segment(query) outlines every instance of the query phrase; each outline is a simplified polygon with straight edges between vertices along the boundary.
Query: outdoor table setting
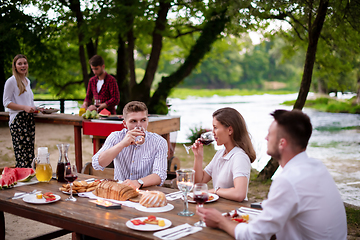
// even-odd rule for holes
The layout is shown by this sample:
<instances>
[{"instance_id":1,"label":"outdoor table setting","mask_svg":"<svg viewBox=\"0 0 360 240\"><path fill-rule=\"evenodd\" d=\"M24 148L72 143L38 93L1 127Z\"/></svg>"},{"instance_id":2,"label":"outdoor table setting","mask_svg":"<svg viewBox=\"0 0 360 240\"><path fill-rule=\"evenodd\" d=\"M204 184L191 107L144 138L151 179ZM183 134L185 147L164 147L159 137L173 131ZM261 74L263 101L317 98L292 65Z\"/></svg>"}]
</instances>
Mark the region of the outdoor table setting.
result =
<instances>
[{"instance_id":1,"label":"outdoor table setting","mask_svg":"<svg viewBox=\"0 0 360 240\"><path fill-rule=\"evenodd\" d=\"M105 207L94 198L90 198L82 193L74 194L75 201L64 201L69 197L68 193L60 190L64 184L59 182L54 178L47 182L39 182L34 179L25 184L20 184L8 189L4 189L0 191L0 208L3 217L3 212L8 212L12 214L49 224L74 232L73 239L78 239L79 234L83 234L104 239L119 239L119 237L127 239L173 239L184 238L189 239L208 238L231 239L231 237L221 230L204 227L193 227L199 220L198 215L187 214L178 216L185 212L195 212L196 204L184 204L183 197L178 197L185 193L173 189L156 186L145 188L137 191L144 192L158 191L166 194L168 202L166 206L172 206L163 208L163 211L159 208L140 208L137 202L109 200L116 206L120 203L120 207ZM250 203L240 203L220 198L206 202L206 206L213 207L224 213L234 212L241 207L249 208ZM131 221L136 220L143 221L154 216L158 221L162 220L163 226L152 224L148 224L136 226ZM77 174L79 182L83 181L90 183L98 180L96 176L84 174ZM37 199L37 195L40 191L42 194L49 193L53 193L51 202L44 199ZM5 229L5 222L3 221L2 228ZM5 236L1 236L3 240Z\"/></svg>"}]
</instances>

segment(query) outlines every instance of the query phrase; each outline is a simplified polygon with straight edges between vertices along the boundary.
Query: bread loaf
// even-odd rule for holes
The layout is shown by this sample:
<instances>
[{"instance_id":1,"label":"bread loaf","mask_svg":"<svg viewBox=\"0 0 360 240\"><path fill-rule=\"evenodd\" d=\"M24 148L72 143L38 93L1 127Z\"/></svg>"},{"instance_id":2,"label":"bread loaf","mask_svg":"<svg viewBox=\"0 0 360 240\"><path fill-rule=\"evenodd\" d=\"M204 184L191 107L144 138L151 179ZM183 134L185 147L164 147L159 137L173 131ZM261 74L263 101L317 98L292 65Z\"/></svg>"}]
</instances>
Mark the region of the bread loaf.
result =
<instances>
[{"instance_id":1,"label":"bread loaf","mask_svg":"<svg viewBox=\"0 0 360 240\"><path fill-rule=\"evenodd\" d=\"M157 191L148 191L143 193L141 198L139 202L142 206L149 208L154 207L163 207L167 205L167 200L165 194L161 192Z\"/></svg>"},{"instance_id":2,"label":"bread loaf","mask_svg":"<svg viewBox=\"0 0 360 240\"><path fill-rule=\"evenodd\" d=\"M108 199L112 199L121 201L125 201L129 199L130 198L138 196L138 192L136 190L129 186L125 184L118 183L114 181L110 180L104 180L96 187L93 193L97 196L100 197Z\"/></svg>"}]
</instances>

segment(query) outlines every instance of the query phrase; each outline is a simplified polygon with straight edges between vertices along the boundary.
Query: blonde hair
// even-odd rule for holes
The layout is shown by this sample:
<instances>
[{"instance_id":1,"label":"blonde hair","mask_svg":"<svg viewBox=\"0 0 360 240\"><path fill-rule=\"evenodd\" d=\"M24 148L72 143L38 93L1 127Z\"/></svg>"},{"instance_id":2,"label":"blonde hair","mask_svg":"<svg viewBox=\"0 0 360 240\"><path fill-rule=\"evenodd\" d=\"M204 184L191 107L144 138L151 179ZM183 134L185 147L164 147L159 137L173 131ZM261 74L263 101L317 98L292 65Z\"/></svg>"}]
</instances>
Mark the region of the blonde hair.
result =
<instances>
[{"instance_id":1,"label":"blonde hair","mask_svg":"<svg viewBox=\"0 0 360 240\"><path fill-rule=\"evenodd\" d=\"M242 148L249 157L252 164L256 158L256 153L253 147L246 125L245 121L241 114L236 110L232 108L226 107L217 110L213 113L213 117L218 121L224 126L233 128L233 133L231 136L233 141L236 146Z\"/></svg>"},{"instance_id":2,"label":"blonde hair","mask_svg":"<svg viewBox=\"0 0 360 240\"><path fill-rule=\"evenodd\" d=\"M17 72L16 67L16 63L19 59L24 58L27 60L26 56L22 54L19 54L14 57L12 67L12 72L14 76L16 79L17 85L19 89L19 96L25 92L26 90L26 86L25 86L19 73ZM27 71L26 75L26 77L28 73Z\"/></svg>"}]
</instances>

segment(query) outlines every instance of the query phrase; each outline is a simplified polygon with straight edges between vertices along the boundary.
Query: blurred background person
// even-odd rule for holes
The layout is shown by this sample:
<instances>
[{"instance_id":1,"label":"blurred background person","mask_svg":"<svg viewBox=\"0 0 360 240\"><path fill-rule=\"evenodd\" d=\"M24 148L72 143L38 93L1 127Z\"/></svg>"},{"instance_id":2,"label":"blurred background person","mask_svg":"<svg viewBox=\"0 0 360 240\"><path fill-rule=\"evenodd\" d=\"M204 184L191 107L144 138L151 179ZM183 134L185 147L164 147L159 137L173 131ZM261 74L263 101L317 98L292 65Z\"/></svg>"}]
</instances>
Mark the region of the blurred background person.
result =
<instances>
[{"instance_id":1,"label":"blurred background person","mask_svg":"<svg viewBox=\"0 0 360 240\"><path fill-rule=\"evenodd\" d=\"M94 110L100 111L106 108L113 115L117 114L116 113L115 107L119 104L120 100L120 95L117 80L112 76L105 71L104 59L98 55L94 55L89 61L90 66L95 76L94 76L89 80L86 97L82 106L81 107L91 111Z\"/></svg>"}]
</instances>

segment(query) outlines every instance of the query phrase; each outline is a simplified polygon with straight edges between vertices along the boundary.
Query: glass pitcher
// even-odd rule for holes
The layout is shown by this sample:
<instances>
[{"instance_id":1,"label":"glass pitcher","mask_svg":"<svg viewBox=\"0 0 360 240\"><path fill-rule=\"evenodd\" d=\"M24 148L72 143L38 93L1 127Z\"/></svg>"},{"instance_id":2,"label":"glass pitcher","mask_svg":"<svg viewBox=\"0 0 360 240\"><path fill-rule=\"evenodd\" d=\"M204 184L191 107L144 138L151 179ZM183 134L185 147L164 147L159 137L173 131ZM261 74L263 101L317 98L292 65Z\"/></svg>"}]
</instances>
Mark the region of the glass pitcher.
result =
<instances>
[{"instance_id":1,"label":"glass pitcher","mask_svg":"<svg viewBox=\"0 0 360 240\"><path fill-rule=\"evenodd\" d=\"M57 166L56 175L58 183L59 182L67 182L64 178L64 173L65 165L70 165L70 163L68 157L68 151L70 144L66 143L61 143L63 144L57 144L56 146L58 147L59 153L59 158Z\"/></svg>"},{"instance_id":2,"label":"glass pitcher","mask_svg":"<svg viewBox=\"0 0 360 240\"><path fill-rule=\"evenodd\" d=\"M48 182L51 180L52 176L52 168L49 159L50 155L48 152L48 148L46 147L39 147L38 150L38 156L34 158L32 163L32 167L35 171L37 180L40 182Z\"/></svg>"}]
</instances>

